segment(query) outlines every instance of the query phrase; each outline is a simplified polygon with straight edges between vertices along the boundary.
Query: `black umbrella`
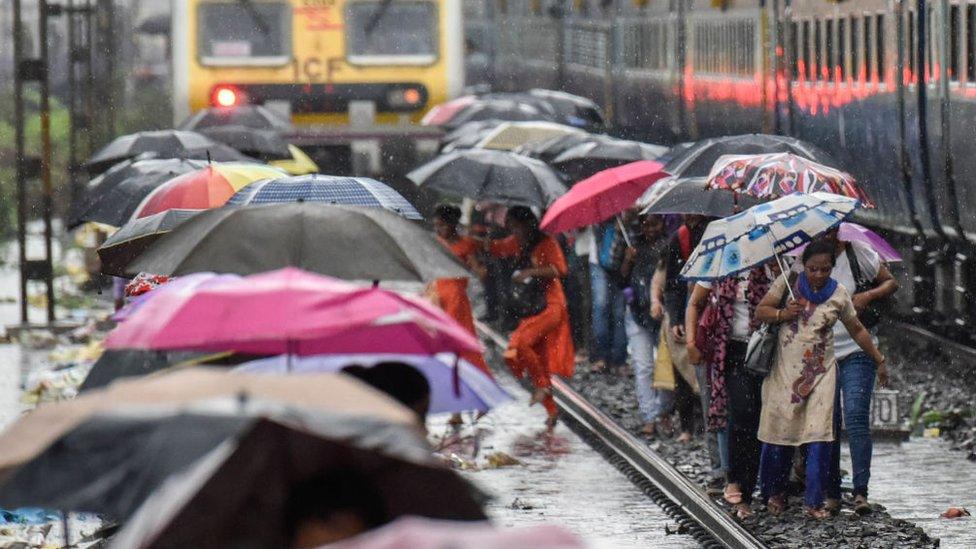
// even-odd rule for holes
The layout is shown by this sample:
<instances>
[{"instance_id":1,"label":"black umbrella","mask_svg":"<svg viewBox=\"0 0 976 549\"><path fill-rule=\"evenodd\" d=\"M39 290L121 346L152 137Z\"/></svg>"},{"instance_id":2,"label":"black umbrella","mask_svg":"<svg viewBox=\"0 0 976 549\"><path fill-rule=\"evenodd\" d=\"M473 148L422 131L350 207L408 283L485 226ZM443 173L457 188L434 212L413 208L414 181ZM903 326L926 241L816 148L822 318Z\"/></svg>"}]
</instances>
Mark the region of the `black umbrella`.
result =
<instances>
[{"instance_id":1,"label":"black umbrella","mask_svg":"<svg viewBox=\"0 0 976 549\"><path fill-rule=\"evenodd\" d=\"M551 121L558 121L559 117L551 107L539 101L529 101L522 99L514 99L490 98L488 99L480 99L462 109L443 126L449 130L455 129L467 122L495 119L506 121L532 121L536 120Z\"/></svg>"},{"instance_id":2,"label":"black umbrella","mask_svg":"<svg viewBox=\"0 0 976 549\"><path fill-rule=\"evenodd\" d=\"M178 158L182 151L197 149L205 150L215 146L215 142L203 135L195 132L175 130L162 130L141 132L120 136L98 151L84 164L90 173L100 173L114 164L121 161L147 152L155 154L157 158Z\"/></svg>"},{"instance_id":3,"label":"black umbrella","mask_svg":"<svg viewBox=\"0 0 976 549\"><path fill-rule=\"evenodd\" d=\"M707 189L705 178L689 178L683 179L672 178L655 183L636 203L644 208L642 214L696 214L714 217L727 217L758 204L760 200L752 196L719 189Z\"/></svg>"},{"instance_id":4,"label":"black umbrella","mask_svg":"<svg viewBox=\"0 0 976 549\"><path fill-rule=\"evenodd\" d=\"M124 225L98 248L97 252L101 261L101 273L119 276L125 276L125 267L161 237L203 210L171 209L142 218L132 219Z\"/></svg>"},{"instance_id":5,"label":"black umbrella","mask_svg":"<svg viewBox=\"0 0 976 549\"><path fill-rule=\"evenodd\" d=\"M276 160L292 158L288 145L277 133L271 130L249 128L241 125L230 125L205 128L198 130L203 134L216 141L227 145L247 155L264 160Z\"/></svg>"},{"instance_id":6,"label":"black umbrella","mask_svg":"<svg viewBox=\"0 0 976 549\"><path fill-rule=\"evenodd\" d=\"M512 205L524 205L544 208L566 192L566 188L554 171L541 161L510 152L479 149L471 149L444 154L407 174L408 178L418 185L448 195Z\"/></svg>"},{"instance_id":7,"label":"black umbrella","mask_svg":"<svg viewBox=\"0 0 976 549\"><path fill-rule=\"evenodd\" d=\"M596 137L591 141L582 143L565 150L548 163L574 181L582 180L598 172L632 162L642 160L656 160L669 151L667 147L626 140L604 137Z\"/></svg>"},{"instance_id":8,"label":"black umbrella","mask_svg":"<svg viewBox=\"0 0 976 549\"><path fill-rule=\"evenodd\" d=\"M605 119L602 109L591 99L561 91L535 88L526 93L530 96L547 101L559 113L565 118L566 122L578 127L585 127L596 130L605 127Z\"/></svg>"},{"instance_id":9,"label":"black umbrella","mask_svg":"<svg viewBox=\"0 0 976 549\"><path fill-rule=\"evenodd\" d=\"M247 275L291 266L326 275L349 280L394 280L426 282L442 278L461 278L469 276L468 271L428 231L395 213L383 209L313 203L284 203L247 206L227 206L201 213L164 236L126 268L127 273L149 272L168 275L176 275L207 271Z\"/></svg>"},{"instance_id":10,"label":"black umbrella","mask_svg":"<svg viewBox=\"0 0 976 549\"><path fill-rule=\"evenodd\" d=\"M258 129L285 130L291 127L290 122L264 106L258 105L243 105L235 107L213 107L199 110L181 123L178 129L185 130L198 130L218 126L235 125Z\"/></svg>"},{"instance_id":11,"label":"black umbrella","mask_svg":"<svg viewBox=\"0 0 976 549\"><path fill-rule=\"evenodd\" d=\"M446 145L462 140L470 140L472 135L477 135L479 139L496 127L507 121L494 119L473 121L462 124L455 129L445 134L441 142Z\"/></svg>"},{"instance_id":12,"label":"black umbrella","mask_svg":"<svg viewBox=\"0 0 976 549\"><path fill-rule=\"evenodd\" d=\"M210 357L223 357L227 354L204 353L192 351L162 351L135 349L106 349L92 367L79 389L80 393L101 388L116 380L121 378L142 376L184 363L194 362L204 363Z\"/></svg>"},{"instance_id":13,"label":"black umbrella","mask_svg":"<svg viewBox=\"0 0 976 549\"><path fill-rule=\"evenodd\" d=\"M680 177L706 177L717 159L723 155L740 154L760 154L786 152L798 155L828 166L835 166L836 162L826 153L817 147L808 143L791 137L763 134L745 134L700 140L680 153L673 156L664 168L668 173Z\"/></svg>"},{"instance_id":14,"label":"black umbrella","mask_svg":"<svg viewBox=\"0 0 976 549\"><path fill-rule=\"evenodd\" d=\"M212 145L201 148L192 148L174 152L169 155L155 154L154 157L161 158L165 158L169 157L181 159L185 159L202 160L216 162L243 162L264 163L256 158L248 156L237 150L225 144L216 142Z\"/></svg>"},{"instance_id":15,"label":"black umbrella","mask_svg":"<svg viewBox=\"0 0 976 549\"><path fill-rule=\"evenodd\" d=\"M99 222L114 226L120 226L126 223L142 200L153 190L163 183L176 176L206 167L206 161L175 159L157 159L137 160L133 159L119 163L89 183L81 200L72 207L73 211L69 217L68 228L74 228L86 222Z\"/></svg>"},{"instance_id":16,"label":"black umbrella","mask_svg":"<svg viewBox=\"0 0 976 549\"><path fill-rule=\"evenodd\" d=\"M538 159L546 163L550 162L565 151L582 144L589 143L606 136L599 134L568 134L545 141L527 144L515 150L515 152Z\"/></svg>"}]
</instances>

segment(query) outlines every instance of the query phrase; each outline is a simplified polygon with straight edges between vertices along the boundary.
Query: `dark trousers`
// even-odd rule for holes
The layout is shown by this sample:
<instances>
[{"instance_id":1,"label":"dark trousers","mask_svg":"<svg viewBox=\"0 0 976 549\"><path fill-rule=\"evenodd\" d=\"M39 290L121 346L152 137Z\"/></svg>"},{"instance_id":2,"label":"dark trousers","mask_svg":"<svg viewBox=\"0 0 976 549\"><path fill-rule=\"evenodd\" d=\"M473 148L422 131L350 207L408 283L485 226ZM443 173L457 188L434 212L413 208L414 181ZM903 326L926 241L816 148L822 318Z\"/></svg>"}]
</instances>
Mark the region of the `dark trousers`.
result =
<instances>
[{"instance_id":1,"label":"dark trousers","mask_svg":"<svg viewBox=\"0 0 976 549\"><path fill-rule=\"evenodd\" d=\"M727 396L727 414L729 434L729 481L739 485L744 503L751 503L758 478L761 453L761 444L757 437L761 408L761 393L763 378L747 370L744 365L747 343L736 341L729 341L727 346L725 370Z\"/></svg>"},{"instance_id":2,"label":"dark trousers","mask_svg":"<svg viewBox=\"0 0 976 549\"><path fill-rule=\"evenodd\" d=\"M688 383L676 370L675 372L675 379L676 383L675 396L675 408L679 415L680 431L685 432L694 433L696 426L696 416L701 415L698 407L699 398Z\"/></svg>"}]
</instances>

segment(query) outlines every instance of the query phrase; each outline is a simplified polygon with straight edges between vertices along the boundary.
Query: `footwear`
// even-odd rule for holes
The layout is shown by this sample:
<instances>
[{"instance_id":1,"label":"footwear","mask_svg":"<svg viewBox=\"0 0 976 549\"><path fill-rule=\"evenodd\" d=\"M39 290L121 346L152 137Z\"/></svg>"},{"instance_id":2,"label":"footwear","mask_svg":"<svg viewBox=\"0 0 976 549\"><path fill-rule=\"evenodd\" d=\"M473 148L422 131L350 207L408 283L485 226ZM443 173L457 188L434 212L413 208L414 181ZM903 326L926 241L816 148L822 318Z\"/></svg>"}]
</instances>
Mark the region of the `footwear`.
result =
<instances>
[{"instance_id":1,"label":"footwear","mask_svg":"<svg viewBox=\"0 0 976 549\"><path fill-rule=\"evenodd\" d=\"M754 514L749 504L744 502L740 502L734 506L735 515L738 519L743 520L753 516Z\"/></svg>"},{"instance_id":2,"label":"footwear","mask_svg":"<svg viewBox=\"0 0 976 549\"><path fill-rule=\"evenodd\" d=\"M555 427L557 423L558 419L558 415L552 415L547 417L545 424L548 431L552 431Z\"/></svg>"},{"instance_id":3,"label":"footwear","mask_svg":"<svg viewBox=\"0 0 976 549\"><path fill-rule=\"evenodd\" d=\"M541 403L550 395L551 395L551 391L547 388L539 388L534 391L530 400L530 406Z\"/></svg>"},{"instance_id":4,"label":"footwear","mask_svg":"<svg viewBox=\"0 0 976 549\"><path fill-rule=\"evenodd\" d=\"M684 444L691 442L693 435L689 432L682 432L678 438L677 437L677 442Z\"/></svg>"},{"instance_id":5,"label":"footwear","mask_svg":"<svg viewBox=\"0 0 976 549\"><path fill-rule=\"evenodd\" d=\"M742 503L742 493L737 483L728 483L725 487L723 493L723 499L731 505L737 505Z\"/></svg>"},{"instance_id":6,"label":"footwear","mask_svg":"<svg viewBox=\"0 0 976 549\"><path fill-rule=\"evenodd\" d=\"M831 516L831 512L822 507L818 508L814 508L806 506L804 506L804 510L807 515L812 518L816 520L825 520Z\"/></svg>"},{"instance_id":7,"label":"footwear","mask_svg":"<svg viewBox=\"0 0 976 549\"><path fill-rule=\"evenodd\" d=\"M591 363L590 368L591 373L601 373L605 371L606 367L606 362L602 360L598 360Z\"/></svg>"},{"instance_id":8,"label":"footwear","mask_svg":"<svg viewBox=\"0 0 976 549\"><path fill-rule=\"evenodd\" d=\"M873 512L873 508L864 495L857 495L854 499L854 508L855 512L859 515L865 515L869 514Z\"/></svg>"},{"instance_id":9,"label":"footwear","mask_svg":"<svg viewBox=\"0 0 976 549\"><path fill-rule=\"evenodd\" d=\"M839 513L841 506L841 500L832 498L827 498L823 508L828 511L832 514L835 515Z\"/></svg>"},{"instance_id":10,"label":"footwear","mask_svg":"<svg viewBox=\"0 0 976 549\"><path fill-rule=\"evenodd\" d=\"M460 414L453 414L449 420L448 425L455 428L463 426L463 420Z\"/></svg>"},{"instance_id":11,"label":"footwear","mask_svg":"<svg viewBox=\"0 0 976 549\"><path fill-rule=\"evenodd\" d=\"M656 426L654 422L649 422L645 423L641 429L641 433L646 436L655 436Z\"/></svg>"},{"instance_id":12,"label":"footwear","mask_svg":"<svg viewBox=\"0 0 976 549\"><path fill-rule=\"evenodd\" d=\"M666 437L672 437L674 434L674 430L671 418L670 416L665 415L656 421L657 428L660 434Z\"/></svg>"},{"instance_id":13,"label":"footwear","mask_svg":"<svg viewBox=\"0 0 976 549\"><path fill-rule=\"evenodd\" d=\"M768 510L772 515L777 516L781 515L787 509L787 503L785 497L781 495L779 496L770 496L766 505Z\"/></svg>"}]
</instances>

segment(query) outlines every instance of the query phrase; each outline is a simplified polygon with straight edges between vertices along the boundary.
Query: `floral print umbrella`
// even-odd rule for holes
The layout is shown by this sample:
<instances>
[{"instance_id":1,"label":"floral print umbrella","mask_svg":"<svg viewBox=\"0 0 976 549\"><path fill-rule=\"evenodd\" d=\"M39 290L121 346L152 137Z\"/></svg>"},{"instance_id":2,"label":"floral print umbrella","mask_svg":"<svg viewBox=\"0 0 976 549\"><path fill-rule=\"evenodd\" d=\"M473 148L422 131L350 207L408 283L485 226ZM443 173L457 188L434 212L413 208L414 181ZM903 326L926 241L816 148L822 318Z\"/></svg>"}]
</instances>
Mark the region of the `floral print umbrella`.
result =
<instances>
[{"instance_id":1,"label":"floral print umbrella","mask_svg":"<svg viewBox=\"0 0 976 549\"><path fill-rule=\"evenodd\" d=\"M850 174L790 153L773 153L754 155L724 155L715 162L707 179L707 187L714 189L725 189L762 198L777 198L796 192L807 194L818 192L824 192L858 199L864 207L875 207Z\"/></svg>"}]
</instances>

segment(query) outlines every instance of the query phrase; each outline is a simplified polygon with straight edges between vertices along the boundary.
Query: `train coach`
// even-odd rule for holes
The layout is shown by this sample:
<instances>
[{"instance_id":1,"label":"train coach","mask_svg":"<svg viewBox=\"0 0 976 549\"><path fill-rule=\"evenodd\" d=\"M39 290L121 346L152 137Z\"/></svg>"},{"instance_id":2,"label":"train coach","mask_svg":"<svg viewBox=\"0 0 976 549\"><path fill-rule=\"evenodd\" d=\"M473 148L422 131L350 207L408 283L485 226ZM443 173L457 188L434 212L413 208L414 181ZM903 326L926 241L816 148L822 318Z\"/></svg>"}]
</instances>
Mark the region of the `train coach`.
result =
<instances>
[{"instance_id":1,"label":"train coach","mask_svg":"<svg viewBox=\"0 0 976 549\"><path fill-rule=\"evenodd\" d=\"M972 323L976 320L976 296L965 290L976 285L976 179L976 142L972 131L976 110L976 3L963 1L809 0L568 0L540 1L469 0L468 12L481 15L465 22L479 49L488 57L487 79L500 89L534 86L559 88L593 98L602 104L617 133L659 142L674 142L746 132L780 133L806 139L829 151L845 169L853 173L880 206L859 219L884 232L903 251L901 311L955 339L973 341Z\"/></svg>"},{"instance_id":2,"label":"train coach","mask_svg":"<svg viewBox=\"0 0 976 549\"><path fill-rule=\"evenodd\" d=\"M175 0L173 4L173 94L175 123L203 107L232 107L245 104L265 104L289 117L297 129L288 139L315 153L337 155L363 153L368 172L381 170L387 144L401 153L405 147L420 147L435 151L437 136L417 124L430 106L458 96L464 83L463 37L460 0ZM336 165L333 157L320 165Z\"/></svg>"}]
</instances>

